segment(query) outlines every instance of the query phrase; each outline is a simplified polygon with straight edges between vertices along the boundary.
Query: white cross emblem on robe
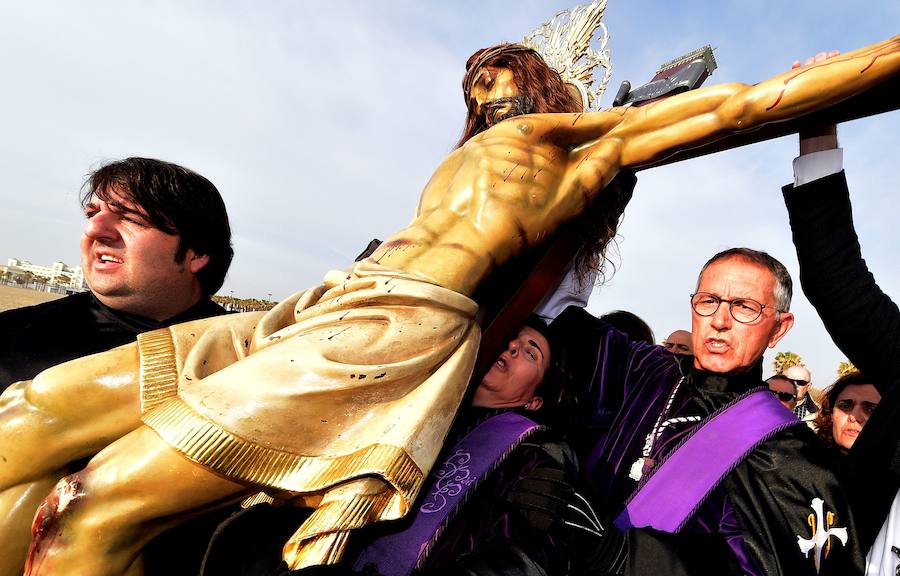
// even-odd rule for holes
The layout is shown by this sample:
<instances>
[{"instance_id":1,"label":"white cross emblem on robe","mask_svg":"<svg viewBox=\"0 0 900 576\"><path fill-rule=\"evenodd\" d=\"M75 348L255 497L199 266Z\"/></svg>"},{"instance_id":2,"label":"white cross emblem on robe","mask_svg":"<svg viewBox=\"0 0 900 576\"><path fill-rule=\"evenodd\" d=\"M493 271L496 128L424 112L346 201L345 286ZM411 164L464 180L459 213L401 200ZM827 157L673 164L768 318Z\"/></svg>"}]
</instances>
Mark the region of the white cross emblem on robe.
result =
<instances>
[{"instance_id":1,"label":"white cross emblem on robe","mask_svg":"<svg viewBox=\"0 0 900 576\"><path fill-rule=\"evenodd\" d=\"M811 506L814 512L809 516L808 521L812 530L812 538L806 539L798 534L798 544L801 551L806 557L810 551L815 551L814 560L817 574L820 570L822 552L825 548L827 558L827 549L831 546L829 541L832 536L839 540L842 545L846 545L848 537L847 529L842 527L831 528L834 518L834 512L823 514L823 500L817 497L812 500Z\"/></svg>"}]
</instances>

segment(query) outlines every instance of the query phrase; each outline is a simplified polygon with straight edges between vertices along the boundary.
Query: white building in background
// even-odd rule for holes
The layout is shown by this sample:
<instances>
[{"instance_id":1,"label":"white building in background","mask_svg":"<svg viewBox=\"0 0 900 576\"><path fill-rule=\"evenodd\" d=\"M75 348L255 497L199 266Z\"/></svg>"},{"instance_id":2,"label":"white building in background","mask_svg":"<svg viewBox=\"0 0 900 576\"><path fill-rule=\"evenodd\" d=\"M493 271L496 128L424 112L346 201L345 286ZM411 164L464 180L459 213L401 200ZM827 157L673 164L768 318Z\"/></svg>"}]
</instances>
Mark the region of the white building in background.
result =
<instances>
[{"instance_id":1,"label":"white building in background","mask_svg":"<svg viewBox=\"0 0 900 576\"><path fill-rule=\"evenodd\" d=\"M60 261L53 262L50 267L35 265L28 261L20 260L13 258L9 258L5 270L13 275L17 275L29 272L36 276L48 278L50 284L59 284L67 288L78 291L83 291L87 289L81 265L79 266L71 267ZM68 282L61 282L68 278Z\"/></svg>"}]
</instances>

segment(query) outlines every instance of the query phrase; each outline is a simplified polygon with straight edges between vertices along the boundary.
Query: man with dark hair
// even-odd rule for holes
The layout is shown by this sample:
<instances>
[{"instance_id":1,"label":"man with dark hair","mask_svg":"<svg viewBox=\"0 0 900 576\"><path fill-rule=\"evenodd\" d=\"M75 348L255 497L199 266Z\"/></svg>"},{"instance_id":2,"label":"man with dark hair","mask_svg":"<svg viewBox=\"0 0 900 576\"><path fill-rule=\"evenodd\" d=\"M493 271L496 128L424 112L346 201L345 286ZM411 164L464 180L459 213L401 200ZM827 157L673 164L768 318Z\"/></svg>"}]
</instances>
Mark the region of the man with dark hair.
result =
<instances>
[{"instance_id":1,"label":"man with dark hair","mask_svg":"<svg viewBox=\"0 0 900 576\"><path fill-rule=\"evenodd\" d=\"M677 364L663 348L634 341L578 308L570 307L554 322L553 328L566 338L563 355L570 380L578 385L579 411L571 436L587 481L593 487L599 515L616 519L584 557L590 574L848 574L860 572L862 560L848 503L832 468L832 459L813 433L780 404L761 380L762 358L765 349L774 347L795 322L790 310L791 280L782 264L765 253L742 248L727 250L712 257L703 268L691 301L694 357Z\"/></svg>"},{"instance_id":2,"label":"man with dark hair","mask_svg":"<svg viewBox=\"0 0 900 576\"><path fill-rule=\"evenodd\" d=\"M177 323L224 314L225 310L208 298L221 286L232 259L231 234L224 202L213 184L203 176L175 164L152 159L130 158L104 165L88 176L80 199L87 219L81 241L82 268L90 291L31 307L11 310L0 314L0 391L18 381L29 380L48 367L134 341L137 334ZM0 494L0 509L4 510L0 524L0 556L7 564L0 565L0 575L20 574L31 537L30 529L35 509L59 478L81 466L64 468L35 483Z\"/></svg>"},{"instance_id":3,"label":"man with dark hair","mask_svg":"<svg viewBox=\"0 0 900 576\"><path fill-rule=\"evenodd\" d=\"M100 277L108 275L115 288L105 290L104 301L111 306L116 303L118 309L133 311L144 310L144 315L161 321L186 308L184 301L192 305L204 297L214 294L222 285L233 257L230 228L224 203L216 187L203 176L178 165L153 159L130 158L105 165L91 174L84 187L80 201L90 224L106 208L125 221L132 219L143 226L156 229L178 240L173 262L188 266L198 283L190 282L191 290L167 290L168 301L155 293L129 298L127 292L150 289L147 285L140 288L126 286L130 278L116 277L119 271L93 267L91 249L101 252L104 237L102 225L97 224L97 230L87 226L82 244L82 258L86 277L95 279L96 285L101 283Z\"/></svg>"},{"instance_id":4,"label":"man with dark hair","mask_svg":"<svg viewBox=\"0 0 900 576\"><path fill-rule=\"evenodd\" d=\"M231 234L225 206L215 186L203 176L175 164L152 159L130 158L102 166L87 177L80 200L87 220L81 242L82 267L90 292L0 314L0 390L19 380L28 380L50 366L133 341L137 334L181 322L224 314L224 310L208 298L221 287L232 259Z\"/></svg>"},{"instance_id":5,"label":"man with dark hair","mask_svg":"<svg viewBox=\"0 0 900 576\"><path fill-rule=\"evenodd\" d=\"M141 335L134 347L124 347L48 370L0 397L0 490L41 477L75 459L97 455L87 469L61 481L46 500L36 521L47 528L34 536L31 565L35 571L121 573L132 567L146 539L197 511L264 489L318 507L285 546L285 558L296 568L337 561L347 545L350 531L371 522L398 518L406 512L436 456L464 392L480 340L473 293L490 273L545 241L558 228L580 214L621 169L651 163L684 148L807 113L900 74L900 39L847 54L841 61L796 78L783 74L754 85L734 83L695 90L637 108L620 108L594 113L529 114L500 121L513 106L500 100L525 92L513 69L491 66L487 58L472 66L467 98L490 128L470 138L441 163L422 192L415 219L352 269L328 273L320 286L296 294L265 315L243 315L197 321ZM68 397L89 389L95 404L92 410L65 410ZM87 526L98 526L110 538L97 537Z\"/></svg>"}]
</instances>

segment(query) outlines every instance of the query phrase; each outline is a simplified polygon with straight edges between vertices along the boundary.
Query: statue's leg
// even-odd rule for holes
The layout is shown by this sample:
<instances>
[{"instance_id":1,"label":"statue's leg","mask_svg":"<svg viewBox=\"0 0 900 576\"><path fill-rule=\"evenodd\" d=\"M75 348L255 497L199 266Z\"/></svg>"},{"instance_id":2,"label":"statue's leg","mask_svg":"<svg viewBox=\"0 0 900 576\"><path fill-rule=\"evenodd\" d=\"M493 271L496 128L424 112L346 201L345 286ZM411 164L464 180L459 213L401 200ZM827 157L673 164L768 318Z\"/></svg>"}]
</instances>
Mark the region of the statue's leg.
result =
<instances>
[{"instance_id":1,"label":"statue's leg","mask_svg":"<svg viewBox=\"0 0 900 576\"><path fill-rule=\"evenodd\" d=\"M42 501L49 493L58 480L64 475L64 471L55 471L41 479L12 487L0 493L0 554L0 576L21 576L31 540L31 527L36 510Z\"/></svg>"},{"instance_id":2,"label":"statue's leg","mask_svg":"<svg viewBox=\"0 0 900 576\"><path fill-rule=\"evenodd\" d=\"M93 455L115 440L141 425L138 353L135 345L127 345L109 351L68 362L46 370L29 382L19 382L9 387L0 398L0 490L5 490L15 485L38 480L78 459Z\"/></svg>"},{"instance_id":3,"label":"statue's leg","mask_svg":"<svg viewBox=\"0 0 900 576\"><path fill-rule=\"evenodd\" d=\"M137 354L134 346L127 346L104 353L69 362L42 372L33 381L16 383L8 388L0 398L0 488L0 575L21 574L31 537L31 524L38 506L65 472L65 467L73 461L93 454L110 442L140 425L139 392L137 381Z\"/></svg>"},{"instance_id":4,"label":"statue's leg","mask_svg":"<svg viewBox=\"0 0 900 576\"><path fill-rule=\"evenodd\" d=\"M238 499L258 490L229 480L188 459L168 445L150 427L142 426L109 446L92 459L85 469L61 480L44 502L35 518L32 543L26 567L27 575L60 575L64 574L119 575L134 567L145 544L161 532L188 519L192 515Z\"/></svg>"}]
</instances>

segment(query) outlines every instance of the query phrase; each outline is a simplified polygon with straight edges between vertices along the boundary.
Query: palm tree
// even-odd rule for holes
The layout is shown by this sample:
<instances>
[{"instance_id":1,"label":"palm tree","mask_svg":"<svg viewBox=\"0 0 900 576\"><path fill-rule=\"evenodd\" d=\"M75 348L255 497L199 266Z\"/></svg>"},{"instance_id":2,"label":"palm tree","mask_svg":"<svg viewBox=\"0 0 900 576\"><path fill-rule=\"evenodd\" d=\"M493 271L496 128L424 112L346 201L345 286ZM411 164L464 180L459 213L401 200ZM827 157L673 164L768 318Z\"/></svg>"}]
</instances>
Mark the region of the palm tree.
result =
<instances>
[{"instance_id":1,"label":"palm tree","mask_svg":"<svg viewBox=\"0 0 900 576\"><path fill-rule=\"evenodd\" d=\"M837 374L838 378L840 378L858 370L852 362L848 361L842 361L838 366L837 370Z\"/></svg>"},{"instance_id":2,"label":"palm tree","mask_svg":"<svg viewBox=\"0 0 900 576\"><path fill-rule=\"evenodd\" d=\"M798 354L789 351L785 352L780 352L776 354L773 362L773 366L776 374L781 374L788 368L794 366L804 366L802 359Z\"/></svg>"}]
</instances>

